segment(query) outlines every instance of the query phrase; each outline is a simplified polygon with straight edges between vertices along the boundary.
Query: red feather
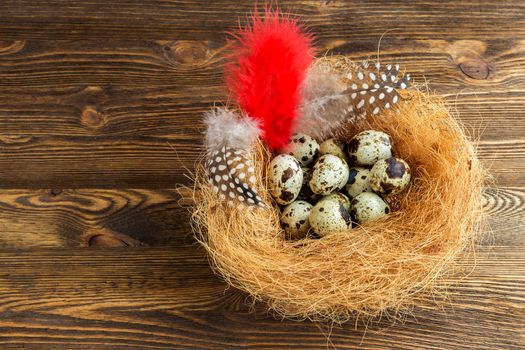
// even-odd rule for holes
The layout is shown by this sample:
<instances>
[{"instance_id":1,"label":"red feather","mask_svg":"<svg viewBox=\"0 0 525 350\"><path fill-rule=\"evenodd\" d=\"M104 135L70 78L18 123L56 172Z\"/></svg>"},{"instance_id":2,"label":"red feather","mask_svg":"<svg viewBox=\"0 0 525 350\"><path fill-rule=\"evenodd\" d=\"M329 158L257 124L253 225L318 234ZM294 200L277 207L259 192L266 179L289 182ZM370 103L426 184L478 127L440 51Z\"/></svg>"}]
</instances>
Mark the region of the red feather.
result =
<instances>
[{"instance_id":1,"label":"red feather","mask_svg":"<svg viewBox=\"0 0 525 350\"><path fill-rule=\"evenodd\" d=\"M312 42L312 36L304 32L294 19L279 14L278 10L266 10L264 20L255 12L252 17L252 23L233 34L237 40L233 45L233 50L230 63L226 65L226 81L229 88L241 109L260 123L263 132L262 136L271 149L279 149L288 142L292 134L292 130L298 117L298 108L301 101L301 88L308 69L313 60L315 54Z\"/></svg>"}]
</instances>

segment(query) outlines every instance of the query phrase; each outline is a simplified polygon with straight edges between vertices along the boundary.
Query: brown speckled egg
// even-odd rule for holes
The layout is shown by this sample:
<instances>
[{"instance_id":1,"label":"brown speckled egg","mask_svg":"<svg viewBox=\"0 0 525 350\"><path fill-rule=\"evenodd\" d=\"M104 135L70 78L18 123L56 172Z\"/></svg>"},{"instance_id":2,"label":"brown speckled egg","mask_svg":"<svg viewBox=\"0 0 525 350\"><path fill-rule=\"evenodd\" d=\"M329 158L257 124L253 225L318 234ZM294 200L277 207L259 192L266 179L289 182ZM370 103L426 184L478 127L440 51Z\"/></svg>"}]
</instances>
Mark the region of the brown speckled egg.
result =
<instances>
[{"instance_id":1,"label":"brown speckled egg","mask_svg":"<svg viewBox=\"0 0 525 350\"><path fill-rule=\"evenodd\" d=\"M351 139L348 145L348 153L351 160L359 165L372 165L378 161L378 160L388 158L392 156L392 140L390 136L384 132L373 130L367 130L358 134Z\"/></svg>"},{"instance_id":2,"label":"brown speckled egg","mask_svg":"<svg viewBox=\"0 0 525 350\"><path fill-rule=\"evenodd\" d=\"M289 144L288 144L283 148L283 152L293 156L304 166L309 164L318 156L319 152L319 145L316 140L309 136L301 133L296 133L298 134L294 134Z\"/></svg>"},{"instance_id":3,"label":"brown speckled egg","mask_svg":"<svg viewBox=\"0 0 525 350\"><path fill-rule=\"evenodd\" d=\"M277 155L270 163L268 174L268 184L270 192L278 204L285 205L294 201L300 192L303 180L303 172L298 161L292 156L284 154Z\"/></svg>"},{"instance_id":4,"label":"brown speckled egg","mask_svg":"<svg viewBox=\"0 0 525 350\"><path fill-rule=\"evenodd\" d=\"M345 161L333 155L328 154L320 157L312 169L312 175L309 184L312 191L317 194L327 195L334 191L338 190L345 186L349 173L349 168Z\"/></svg>"},{"instance_id":5,"label":"brown speckled egg","mask_svg":"<svg viewBox=\"0 0 525 350\"><path fill-rule=\"evenodd\" d=\"M307 168L303 168L303 184L301 189L297 198L299 200L303 200L312 204L315 204L322 197L320 194L316 194L310 189L309 184L308 184L311 178L312 170Z\"/></svg>"},{"instance_id":6,"label":"brown speckled egg","mask_svg":"<svg viewBox=\"0 0 525 350\"><path fill-rule=\"evenodd\" d=\"M310 203L301 200L297 200L289 204L283 209L281 217L281 225L285 233L287 238L292 239L300 239L305 237L310 227L309 217L312 207Z\"/></svg>"},{"instance_id":7,"label":"brown speckled egg","mask_svg":"<svg viewBox=\"0 0 525 350\"><path fill-rule=\"evenodd\" d=\"M328 195L322 197L319 201L334 200L339 201L345 208L348 212L350 209L350 200L347 196L342 193L338 192L335 192Z\"/></svg>"},{"instance_id":8,"label":"brown speckled egg","mask_svg":"<svg viewBox=\"0 0 525 350\"><path fill-rule=\"evenodd\" d=\"M337 200L325 200L317 203L312 209L310 215L310 223L312 228L318 235L322 237L332 232L346 230L351 222L350 215L343 205Z\"/></svg>"},{"instance_id":9,"label":"brown speckled egg","mask_svg":"<svg viewBox=\"0 0 525 350\"><path fill-rule=\"evenodd\" d=\"M369 181L372 188L375 192L385 195L392 195L397 194L404 190L410 182L411 176L411 171L409 165L404 160L393 157L380 160L374 165L370 171Z\"/></svg>"},{"instance_id":10,"label":"brown speckled egg","mask_svg":"<svg viewBox=\"0 0 525 350\"><path fill-rule=\"evenodd\" d=\"M344 151L344 147L343 143L335 140L336 139L331 138L331 139L326 140L320 144L320 155L322 155L329 154L334 155L342 159L346 160L346 155Z\"/></svg>"},{"instance_id":11,"label":"brown speckled egg","mask_svg":"<svg viewBox=\"0 0 525 350\"><path fill-rule=\"evenodd\" d=\"M359 194L365 192L373 192L369 182L369 170L365 168L361 167L352 167L349 171L349 175L345 189L348 195L353 198Z\"/></svg>"},{"instance_id":12,"label":"brown speckled egg","mask_svg":"<svg viewBox=\"0 0 525 350\"><path fill-rule=\"evenodd\" d=\"M301 167L301 168L303 172L303 179L302 184L303 186L307 185L309 180L311 177L311 170L309 168L302 166Z\"/></svg>"},{"instance_id":13,"label":"brown speckled egg","mask_svg":"<svg viewBox=\"0 0 525 350\"><path fill-rule=\"evenodd\" d=\"M354 198L351 203L351 211L352 215L357 222L361 224L373 220L380 218L390 213L390 209L384 200L378 195L374 193L370 192L363 192Z\"/></svg>"}]
</instances>

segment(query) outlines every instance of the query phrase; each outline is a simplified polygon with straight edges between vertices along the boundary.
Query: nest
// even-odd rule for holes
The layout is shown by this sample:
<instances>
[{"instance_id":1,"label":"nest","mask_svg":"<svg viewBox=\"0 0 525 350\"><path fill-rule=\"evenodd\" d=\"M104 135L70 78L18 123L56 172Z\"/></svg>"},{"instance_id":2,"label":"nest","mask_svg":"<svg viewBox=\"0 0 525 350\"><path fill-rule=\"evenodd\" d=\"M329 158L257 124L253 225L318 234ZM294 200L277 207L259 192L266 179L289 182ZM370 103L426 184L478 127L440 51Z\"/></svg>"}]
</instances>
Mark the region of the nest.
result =
<instances>
[{"instance_id":1,"label":"nest","mask_svg":"<svg viewBox=\"0 0 525 350\"><path fill-rule=\"evenodd\" d=\"M398 112L388 111L375 118L342 126L337 136L345 140L366 129L382 130L393 137L395 155L406 160L412 168L413 179L409 189L389 201L395 210L385 218L348 230L330 234L320 239L308 238L296 241L286 240L279 224L279 210L272 205L272 199L267 191L266 174L271 154L262 142L254 147L252 154L256 169L260 194L267 204L267 208L251 208L241 205L230 208L220 201L209 185L202 166L197 167L195 191L194 225L198 239L207 251L214 269L229 284L248 293L257 301L264 301L269 308L282 317L342 322L362 316L374 317L386 313L395 314L433 298L446 283L444 277L455 271L457 258L472 245L481 214L483 171L475 155L475 151L462 129L440 98L415 90L410 90L403 93L404 101Z\"/></svg>"}]
</instances>

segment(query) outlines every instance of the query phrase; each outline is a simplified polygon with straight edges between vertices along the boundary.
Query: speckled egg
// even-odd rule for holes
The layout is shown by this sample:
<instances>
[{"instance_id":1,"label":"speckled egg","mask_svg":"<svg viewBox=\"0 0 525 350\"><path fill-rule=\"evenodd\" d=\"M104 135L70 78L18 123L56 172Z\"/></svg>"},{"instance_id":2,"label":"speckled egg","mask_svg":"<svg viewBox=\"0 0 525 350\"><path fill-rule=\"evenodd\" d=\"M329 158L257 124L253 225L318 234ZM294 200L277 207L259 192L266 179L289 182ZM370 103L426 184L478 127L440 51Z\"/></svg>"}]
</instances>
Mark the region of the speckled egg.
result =
<instances>
[{"instance_id":1,"label":"speckled egg","mask_svg":"<svg viewBox=\"0 0 525 350\"><path fill-rule=\"evenodd\" d=\"M384 132L372 130L367 130L358 134L351 139L348 145L348 153L351 160L359 165L372 165L378 161L378 160L388 158L392 156L392 140L390 136Z\"/></svg>"},{"instance_id":2,"label":"speckled egg","mask_svg":"<svg viewBox=\"0 0 525 350\"><path fill-rule=\"evenodd\" d=\"M281 216L281 225L285 233L287 238L293 239L297 239L304 238L309 230L310 226L309 218L311 210L313 206L309 203L301 200L297 200L287 205L283 210Z\"/></svg>"},{"instance_id":3,"label":"speckled egg","mask_svg":"<svg viewBox=\"0 0 525 350\"><path fill-rule=\"evenodd\" d=\"M270 163L270 167L268 173L268 181L269 191L278 204L285 205L294 201L300 192L303 180L303 172L298 161L292 156L284 154L279 154Z\"/></svg>"},{"instance_id":4,"label":"speckled egg","mask_svg":"<svg viewBox=\"0 0 525 350\"><path fill-rule=\"evenodd\" d=\"M411 171L409 165L404 160L393 157L388 158L377 161L370 171L369 179L372 189L376 192L384 195L397 194L404 190L410 182L411 176Z\"/></svg>"},{"instance_id":5,"label":"speckled egg","mask_svg":"<svg viewBox=\"0 0 525 350\"><path fill-rule=\"evenodd\" d=\"M347 196L342 193L338 192L335 192L328 195L322 197L319 201L333 200L338 201L344 206L347 211L351 210L350 209L350 200Z\"/></svg>"},{"instance_id":6,"label":"speckled egg","mask_svg":"<svg viewBox=\"0 0 525 350\"><path fill-rule=\"evenodd\" d=\"M313 204L317 203L322 196L319 194L314 194L308 185L307 186L303 186L297 198L299 200L303 200Z\"/></svg>"},{"instance_id":7,"label":"speckled egg","mask_svg":"<svg viewBox=\"0 0 525 350\"><path fill-rule=\"evenodd\" d=\"M373 192L369 182L369 170L365 168L361 167L352 167L349 171L349 176L346 184L345 189L348 195L353 198L361 193L366 192Z\"/></svg>"},{"instance_id":8,"label":"speckled egg","mask_svg":"<svg viewBox=\"0 0 525 350\"><path fill-rule=\"evenodd\" d=\"M349 168L345 161L333 155L328 154L320 157L312 169L312 175L309 184L312 191L317 194L327 195L334 191L342 188L346 183L349 173Z\"/></svg>"},{"instance_id":9,"label":"speckled egg","mask_svg":"<svg viewBox=\"0 0 525 350\"><path fill-rule=\"evenodd\" d=\"M346 160L346 155L344 151L344 144L332 138L325 141L320 144L320 155L324 155L329 154L334 155L342 159Z\"/></svg>"},{"instance_id":10,"label":"speckled egg","mask_svg":"<svg viewBox=\"0 0 525 350\"><path fill-rule=\"evenodd\" d=\"M301 133L296 133L298 134L294 134L289 144L286 145L283 149L283 153L286 153L294 157L304 166L305 166L313 162L314 159L318 156L319 152L319 145L316 140L309 136Z\"/></svg>"},{"instance_id":11,"label":"speckled egg","mask_svg":"<svg viewBox=\"0 0 525 350\"><path fill-rule=\"evenodd\" d=\"M351 203L351 211L352 215L357 222L361 224L373 220L377 219L386 215L390 213L390 209L386 202L378 195L374 193L370 192L363 192L354 198Z\"/></svg>"},{"instance_id":12,"label":"speckled egg","mask_svg":"<svg viewBox=\"0 0 525 350\"><path fill-rule=\"evenodd\" d=\"M307 167L301 166L301 168L303 172L303 179L302 184L303 186L307 185L309 180L310 180L311 176L311 169Z\"/></svg>"},{"instance_id":13,"label":"speckled egg","mask_svg":"<svg viewBox=\"0 0 525 350\"><path fill-rule=\"evenodd\" d=\"M320 194L316 194L310 189L309 184L308 184L311 178L312 173L312 169L306 168L304 167L302 168L303 172L303 184L301 189L297 198L299 200L303 200L312 204L315 204L322 197Z\"/></svg>"},{"instance_id":14,"label":"speckled egg","mask_svg":"<svg viewBox=\"0 0 525 350\"><path fill-rule=\"evenodd\" d=\"M310 215L310 224L312 228L318 235L322 237L332 232L344 230L348 229L351 219L349 214L342 203L337 200L325 200L317 203L312 209Z\"/></svg>"}]
</instances>

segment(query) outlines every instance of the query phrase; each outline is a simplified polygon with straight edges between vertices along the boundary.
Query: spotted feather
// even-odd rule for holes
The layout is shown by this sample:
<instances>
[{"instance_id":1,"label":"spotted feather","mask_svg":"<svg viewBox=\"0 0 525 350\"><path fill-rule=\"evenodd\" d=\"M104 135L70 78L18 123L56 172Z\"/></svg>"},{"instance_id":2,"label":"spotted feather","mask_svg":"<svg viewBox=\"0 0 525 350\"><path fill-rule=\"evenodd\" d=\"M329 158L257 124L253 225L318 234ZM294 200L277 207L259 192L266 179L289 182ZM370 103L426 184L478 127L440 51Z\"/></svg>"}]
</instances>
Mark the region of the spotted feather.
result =
<instances>
[{"instance_id":1,"label":"spotted feather","mask_svg":"<svg viewBox=\"0 0 525 350\"><path fill-rule=\"evenodd\" d=\"M256 186L256 178L253 163L247 156L245 151L225 146L221 148L213 151L209 154L206 164L206 168L210 183L213 187L213 191L218 195L220 199L227 202L230 207L237 203L243 203L249 206L264 206L264 203L257 192Z\"/></svg>"},{"instance_id":2,"label":"spotted feather","mask_svg":"<svg viewBox=\"0 0 525 350\"><path fill-rule=\"evenodd\" d=\"M408 87L410 80L410 75L401 73L398 65L392 65L382 66L378 63L368 62L357 64L345 57L339 57L335 59L329 58L325 59L321 58L309 71L304 88L304 100L300 110L302 117L296 131L308 134L323 140L331 136L345 123L351 123L364 118L378 114L382 111L394 109L401 100L401 95L397 92Z\"/></svg>"},{"instance_id":3,"label":"spotted feather","mask_svg":"<svg viewBox=\"0 0 525 350\"><path fill-rule=\"evenodd\" d=\"M350 111L356 119L361 119L369 115L378 115L382 109L391 109L395 108L401 98L397 90L405 89L409 86L410 78L409 74L404 75L400 71L399 64L382 67L379 62L371 65L367 62L365 62L354 71L348 72L345 78L347 85L347 89L343 92L350 97L351 105Z\"/></svg>"}]
</instances>

